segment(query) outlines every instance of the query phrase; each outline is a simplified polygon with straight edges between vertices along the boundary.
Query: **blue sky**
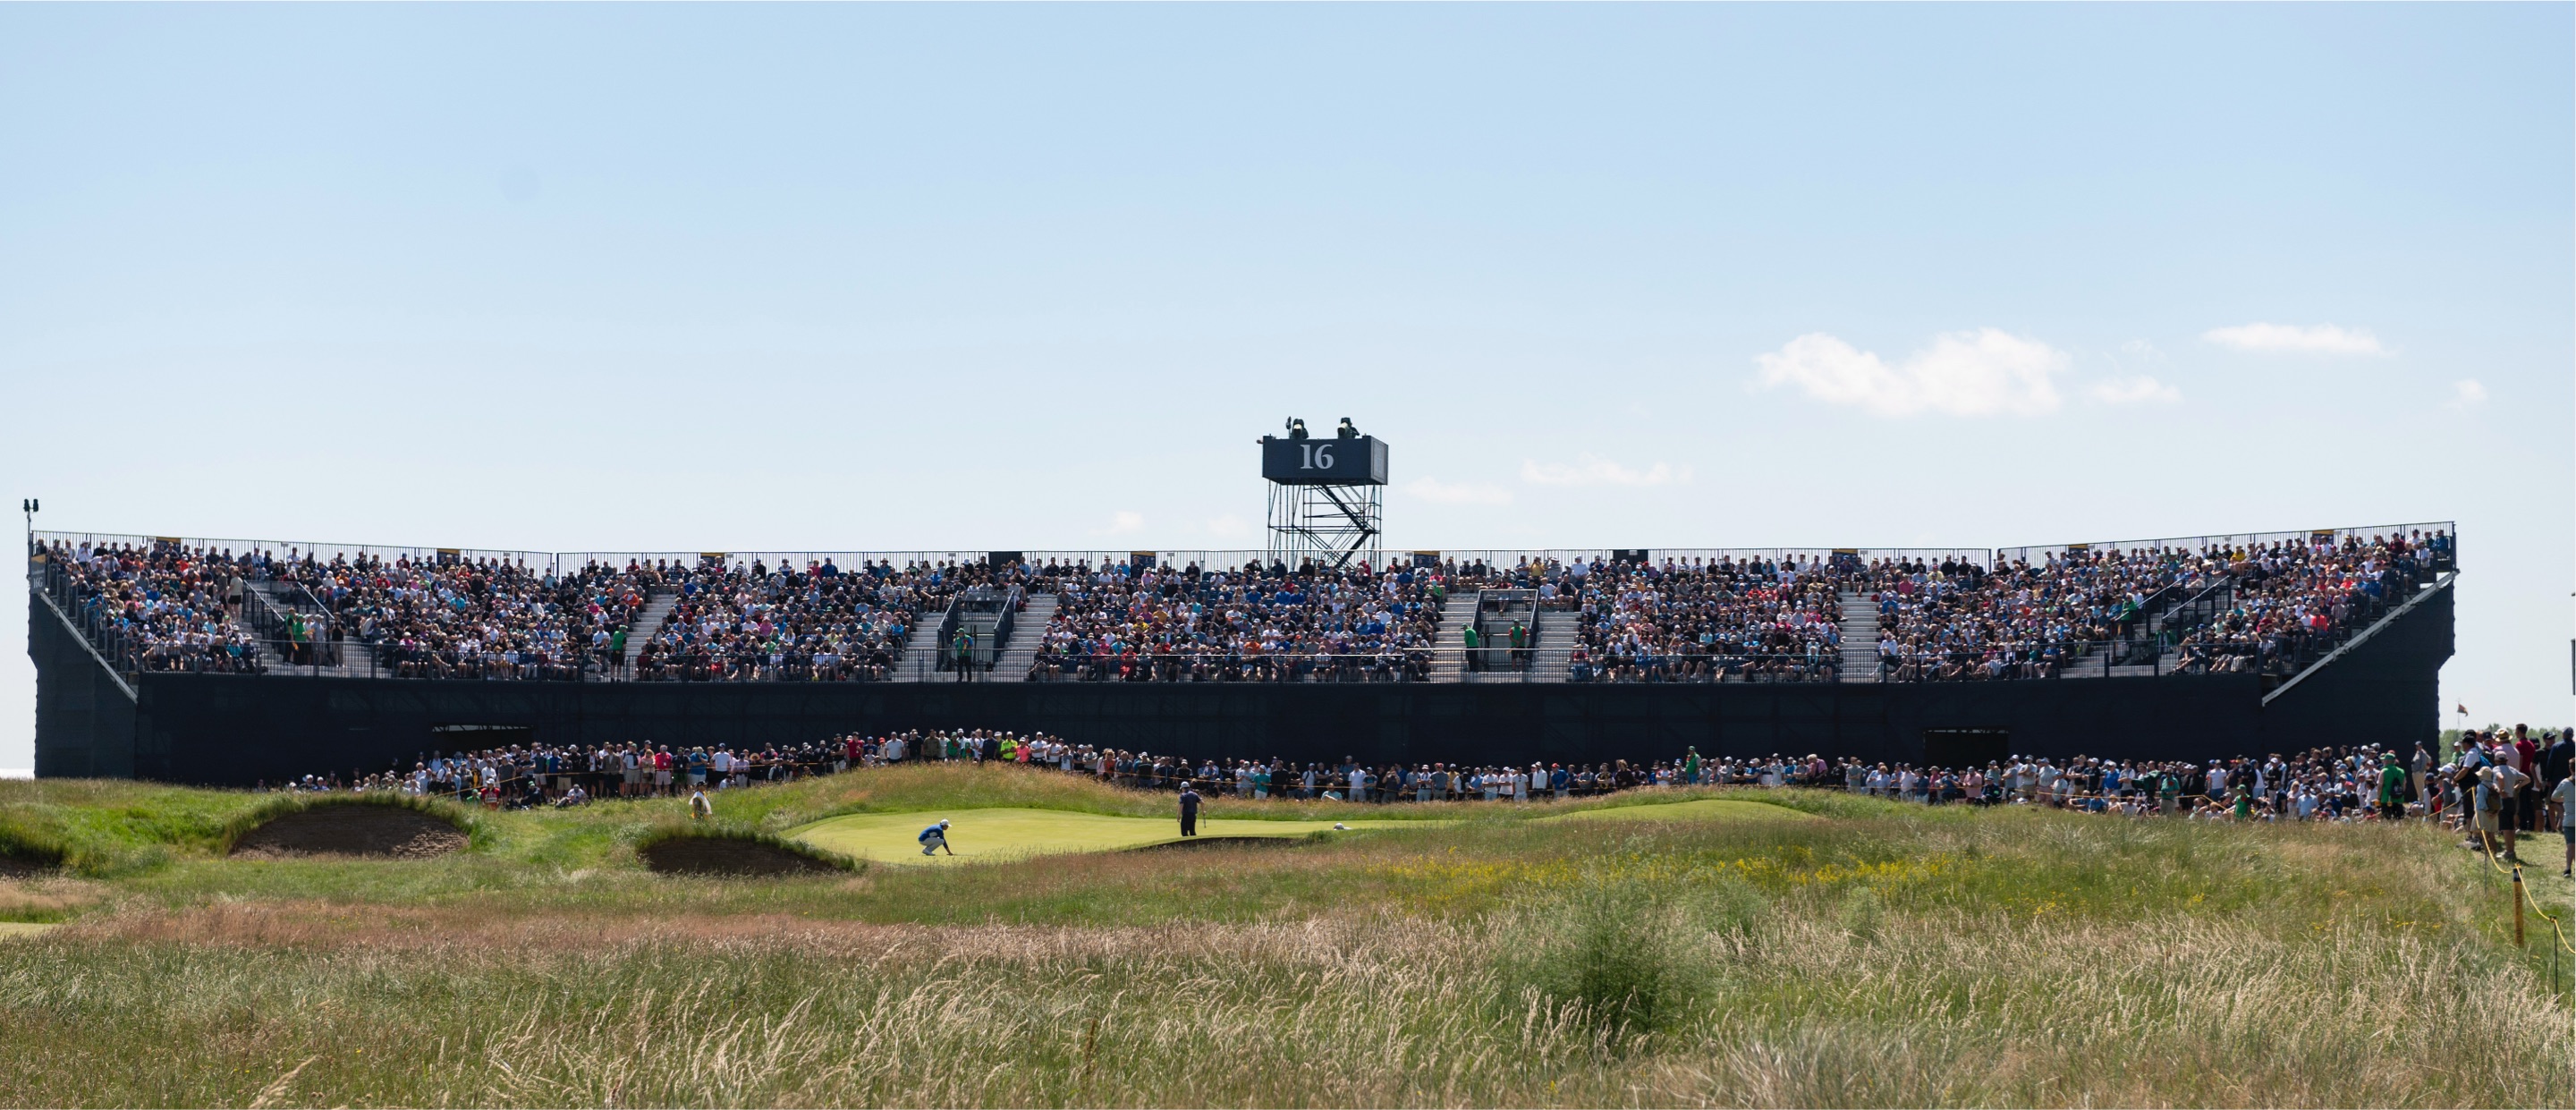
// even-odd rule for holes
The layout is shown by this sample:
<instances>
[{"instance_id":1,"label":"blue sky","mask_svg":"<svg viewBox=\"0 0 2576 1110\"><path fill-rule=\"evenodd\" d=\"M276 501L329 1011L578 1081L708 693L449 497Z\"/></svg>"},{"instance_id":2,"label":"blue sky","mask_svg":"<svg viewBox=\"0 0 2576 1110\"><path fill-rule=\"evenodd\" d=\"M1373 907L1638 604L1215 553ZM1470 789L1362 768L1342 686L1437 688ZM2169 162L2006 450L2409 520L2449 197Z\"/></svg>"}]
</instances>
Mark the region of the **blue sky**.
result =
<instances>
[{"instance_id":1,"label":"blue sky","mask_svg":"<svg viewBox=\"0 0 2576 1110\"><path fill-rule=\"evenodd\" d=\"M218 6L0 6L0 371L16 416L0 449L9 494L43 496L51 528L549 549L1206 547L1256 544L1262 499L1251 440L1289 415L1353 419L1393 442L1390 536L1397 546L1995 545L2457 518L2464 530L2459 643L2444 695L2486 718L2565 724L2576 501L2569 450L2576 157L2570 6L2500 6ZM19 650L0 657L0 768L30 763L33 672Z\"/></svg>"}]
</instances>

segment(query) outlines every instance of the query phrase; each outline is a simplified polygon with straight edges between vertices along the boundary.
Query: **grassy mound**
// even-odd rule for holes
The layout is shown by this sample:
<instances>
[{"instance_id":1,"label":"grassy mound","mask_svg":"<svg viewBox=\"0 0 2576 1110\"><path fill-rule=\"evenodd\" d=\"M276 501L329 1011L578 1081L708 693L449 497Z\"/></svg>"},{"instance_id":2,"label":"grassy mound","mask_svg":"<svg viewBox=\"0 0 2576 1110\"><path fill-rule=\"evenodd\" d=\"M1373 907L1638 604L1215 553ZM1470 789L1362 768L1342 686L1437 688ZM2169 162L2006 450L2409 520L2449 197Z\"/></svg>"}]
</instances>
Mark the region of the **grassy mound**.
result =
<instances>
[{"instance_id":1,"label":"grassy mound","mask_svg":"<svg viewBox=\"0 0 2576 1110\"><path fill-rule=\"evenodd\" d=\"M671 824L657 827L640 837L635 847L639 859L654 873L732 877L776 877L831 873L856 869L856 863L847 857L759 830L737 827Z\"/></svg>"}]
</instances>

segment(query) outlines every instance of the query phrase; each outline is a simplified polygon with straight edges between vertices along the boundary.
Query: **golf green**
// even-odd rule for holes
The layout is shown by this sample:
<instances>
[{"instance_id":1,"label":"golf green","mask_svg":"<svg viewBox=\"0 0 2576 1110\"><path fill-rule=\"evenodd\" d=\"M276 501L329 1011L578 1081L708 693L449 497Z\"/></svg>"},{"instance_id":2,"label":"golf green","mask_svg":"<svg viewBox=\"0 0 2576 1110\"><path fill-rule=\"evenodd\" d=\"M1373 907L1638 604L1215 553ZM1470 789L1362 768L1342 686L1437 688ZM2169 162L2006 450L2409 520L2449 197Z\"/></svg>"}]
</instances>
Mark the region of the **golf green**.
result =
<instances>
[{"instance_id":1,"label":"golf green","mask_svg":"<svg viewBox=\"0 0 2576 1110\"><path fill-rule=\"evenodd\" d=\"M1815 815L1769 803L1719 798L1706 798L1686 801L1622 806L1573 812L1537 819L1544 822L1607 820L1693 821L1698 820L1816 820Z\"/></svg>"},{"instance_id":2,"label":"golf green","mask_svg":"<svg viewBox=\"0 0 2576 1110\"><path fill-rule=\"evenodd\" d=\"M924 858L916 838L924 828L943 818L951 821L947 839L955 860L1007 860L1047 854L1114 851L1181 841L1176 818L1138 818L1032 808L980 808L953 811L856 814L825 819L791 831L790 836L826 850L881 863L934 864L952 859L947 853ZM1206 819L1199 823L1200 838L1293 838L1333 829L1333 821ZM1420 827L1443 822L1350 820L1344 823L1350 828Z\"/></svg>"}]
</instances>

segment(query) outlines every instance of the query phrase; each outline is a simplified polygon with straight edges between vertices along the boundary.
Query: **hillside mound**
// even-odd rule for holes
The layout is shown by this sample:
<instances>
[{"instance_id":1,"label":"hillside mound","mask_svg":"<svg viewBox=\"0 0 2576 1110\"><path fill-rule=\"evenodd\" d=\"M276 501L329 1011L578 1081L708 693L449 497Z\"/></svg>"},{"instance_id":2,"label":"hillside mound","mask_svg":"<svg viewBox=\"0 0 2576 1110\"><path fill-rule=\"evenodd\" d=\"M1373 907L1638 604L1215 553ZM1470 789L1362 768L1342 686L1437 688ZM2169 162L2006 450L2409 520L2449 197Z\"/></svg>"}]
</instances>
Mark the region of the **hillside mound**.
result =
<instances>
[{"instance_id":1,"label":"hillside mound","mask_svg":"<svg viewBox=\"0 0 2576 1110\"><path fill-rule=\"evenodd\" d=\"M649 870L664 874L767 877L828 873L839 869L828 862L755 839L714 836L683 836L665 837L639 846L638 853Z\"/></svg>"},{"instance_id":2,"label":"hillside mound","mask_svg":"<svg viewBox=\"0 0 2576 1110\"><path fill-rule=\"evenodd\" d=\"M469 841L466 833L440 818L408 808L387 805L347 804L319 806L285 814L259 825L236 842L230 855L248 858L286 858L326 856L407 859L429 858L462 850Z\"/></svg>"}]
</instances>

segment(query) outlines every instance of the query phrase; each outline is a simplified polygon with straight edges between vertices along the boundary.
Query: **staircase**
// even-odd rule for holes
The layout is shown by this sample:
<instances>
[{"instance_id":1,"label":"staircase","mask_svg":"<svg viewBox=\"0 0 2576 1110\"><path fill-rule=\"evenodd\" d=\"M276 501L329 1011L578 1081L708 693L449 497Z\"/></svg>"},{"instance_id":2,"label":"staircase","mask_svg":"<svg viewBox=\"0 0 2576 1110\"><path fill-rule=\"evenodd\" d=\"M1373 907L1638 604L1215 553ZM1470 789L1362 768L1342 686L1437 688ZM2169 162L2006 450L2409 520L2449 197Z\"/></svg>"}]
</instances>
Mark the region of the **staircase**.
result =
<instances>
[{"instance_id":1,"label":"staircase","mask_svg":"<svg viewBox=\"0 0 2576 1110\"><path fill-rule=\"evenodd\" d=\"M1875 683L1879 681L1878 606L1866 594L1844 592L1839 595L1840 609L1840 681L1847 683Z\"/></svg>"},{"instance_id":2,"label":"staircase","mask_svg":"<svg viewBox=\"0 0 2576 1110\"><path fill-rule=\"evenodd\" d=\"M1045 640L1045 634L1058 603L1057 594L1047 593L1028 596L1024 609L1016 615L1010 639L1004 646L990 677L998 682L1024 682Z\"/></svg>"},{"instance_id":3,"label":"staircase","mask_svg":"<svg viewBox=\"0 0 2576 1110\"><path fill-rule=\"evenodd\" d=\"M239 624L252 635L260 664L270 672L338 677L353 677L345 662L352 656L347 648L359 646L352 641L342 641L341 664L317 666L306 664L290 664L286 662L282 638L285 630L264 631L254 626L246 614ZM272 612L281 616L297 609L306 594L291 583L274 580L245 581L245 587L265 601ZM357 677L366 677L369 654L358 657L360 667L353 674Z\"/></svg>"},{"instance_id":4,"label":"staircase","mask_svg":"<svg viewBox=\"0 0 2576 1110\"><path fill-rule=\"evenodd\" d=\"M1452 591L1445 597L1438 619L1430 678L1434 682L1460 683L1466 681L1464 631L1474 623L1479 596L1475 590Z\"/></svg>"},{"instance_id":5,"label":"staircase","mask_svg":"<svg viewBox=\"0 0 2576 1110\"><path fill-rule=\"evenodd\" d=\"M640 656L646 643L661 631L679 602L680 594L676 591L653 591L636 613L627 627L626 656L629 671Z\"/></svg>"},{"instance_id":6,"label":"staircase","mask_svg":"<svg viewBox=\"0 0 2576 1110\"><path fill-rule=\"evenodd\" d=\"M2148 616L2134 635L2142 641L2150 640L2172 629L2188 630L2208 621L2210 613L2225 610L2232 603L2232 584L2222 583L2196 606L2169 604ZM2149 677L2172 672L2182 655L2177 649L2166 647L2155 662L2110 665L2106 669L2095 656L2101 651L2118 651L2126 655L2131 649L2123 644L2092 645L2084 654L2069 661L2064 673L2069 677Z\"/></svg>"},{"instance_id":7,"label":"staircase","mask_svg":"<svg viewBox=\"0 0 2576 1110\"><path fill-rule=\"evenodd\" d=\"M1571 656L1579 641L1579 614L1572 611L1541 610L1537 615L1535 628L1536 642L1532 662L1531 681L1557 683L1570 681Z\"/></svg>"},{"instance_id":8,"label":"staircase","mask_svg":"<svg viewBox=\"0 0 2576 1110\"><path fill-rule=\"evenodd\" d=\"M916 622L908 631L905 649L890 680L898 682L923 682L936 680L938 657L942 649L940 633L946 621L947 611L944 607L935 611L926 609L916 613Z\"/></svg>"},{"instance_id":9,"label":"staircase","mask_svg":"<svg viewBox=\"0 0 2576 1110\"><path fill-rule=\"evenodd\" d=\"M1529 675L1512 653L1511 628L1518 622L1533 639L1537 633L1536 591L1528 589L1490 589L1481 592L1480 605L1474 619L1480 630L1480 642L1484 649L1481 669L1470 669L1470 681L1527 681ZM1535 648L1534 640L1524 640L1524 647Z\"/></svg>"}]
</instances>

